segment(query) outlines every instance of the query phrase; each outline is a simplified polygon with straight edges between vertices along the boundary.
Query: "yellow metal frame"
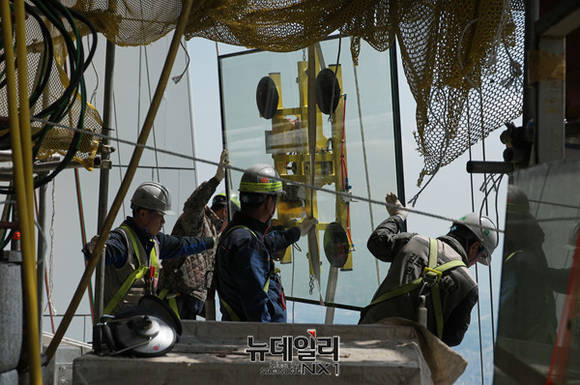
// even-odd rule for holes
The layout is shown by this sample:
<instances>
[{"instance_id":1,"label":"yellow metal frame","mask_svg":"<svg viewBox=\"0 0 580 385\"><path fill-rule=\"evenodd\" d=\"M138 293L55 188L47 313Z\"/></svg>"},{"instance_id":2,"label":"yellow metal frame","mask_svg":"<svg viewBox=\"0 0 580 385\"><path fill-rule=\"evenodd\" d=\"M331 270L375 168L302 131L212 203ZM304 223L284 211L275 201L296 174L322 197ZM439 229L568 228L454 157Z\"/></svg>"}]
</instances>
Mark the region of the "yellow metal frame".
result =
<instances>
[{"instance_id":1,"label":"yellow metal frame","mask_svg":"<svg viewBox=\"0 0 580 385\"><path fill-rule=\"evenodd\" d=\"M287 180L303 183L310 183L310 157L307 128L308 122L308 61L299 61L297 65L298 73L299 107L284 107L280 73L270 73L269 77L273 80L277 88L279 99L276 113L272 119L272 126L271 135L276 137L277 144L272 155L275 167L281 177ZM332 134L330 138L323 135L322 114L315 104L316 112L316 127L315 186L319 187L334 184L336 191L345 192L342 188L341 171L341 144L343 148L343 157L346 165L346 143L342 143L344 106L344 97L340 96L332 124ZM317 195L315 190L312 196L308 193L304 193L304 206L299 202L293 202L282 199L278 202L276 225L285 226L295 225L304 215L306 210L312 205L313 216L318 218ZM337 196L335 206L336 220L348 233L350 229L347 225L347 212L348 202ZM341 67L332 66L328 68L335 72L341 89L342 89L342 74ZM349 251L347 261L341 270L351 270L353 265L351 251ZM290 247L284 253L281 263L292 263ZM316 234L326 228L327 223L318 223ZM321 71L318 59L316 57L316 72ZM332 144L332 150L327 149L329 140ZM297 117L295 121L291 120L293 116ZM311 265L310 271L312 275L313 270Z\"/></svg>"},{"instance_id":2,"label":"yellow metal frame","mask_svg":"<svg viewBox=\"0 0 580 385\"><path fill-rule=\"evenodd\" d=\"M2 29L6 59L6 69L11 148L14 167L14 186L15 186L21 237L21 245L23 257L23 280L27 334L27 340L30 374L30 383L36 385L42 385L42 377L40 357L40 347L36 279L35 241L34 224L33 197L32 151L28 87L27 54L25 31L25 12L23 0L15 0L14 5L16 45L17 53L16 59L18 67L18 86L16 80L14 60L11 14L10 6L8 1L2 1L0 8L2 19ZM19 104L17 100L17 89Z\"/></svg>"}]
</instances>

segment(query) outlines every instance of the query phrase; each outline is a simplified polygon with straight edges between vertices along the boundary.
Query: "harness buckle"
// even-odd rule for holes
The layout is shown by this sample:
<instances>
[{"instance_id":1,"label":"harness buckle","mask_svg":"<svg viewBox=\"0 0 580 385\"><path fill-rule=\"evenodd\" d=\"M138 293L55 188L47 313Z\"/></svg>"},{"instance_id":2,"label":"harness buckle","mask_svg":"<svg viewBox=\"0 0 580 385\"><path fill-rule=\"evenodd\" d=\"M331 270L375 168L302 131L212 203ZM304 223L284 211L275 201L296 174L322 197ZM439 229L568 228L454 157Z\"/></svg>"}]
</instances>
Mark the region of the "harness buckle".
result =
<instances>
[{"instance_id":1,"label":"harness buckle","mask_svg":"<svg viewBox=\"0 0 580 385\"><path fill-rule=\"evenodd\" d=\"M437 285L443 273L437 270L428 267L424 267L423 274L423 280L425 285L431 287Z\"/></svg>"}]
</instances>

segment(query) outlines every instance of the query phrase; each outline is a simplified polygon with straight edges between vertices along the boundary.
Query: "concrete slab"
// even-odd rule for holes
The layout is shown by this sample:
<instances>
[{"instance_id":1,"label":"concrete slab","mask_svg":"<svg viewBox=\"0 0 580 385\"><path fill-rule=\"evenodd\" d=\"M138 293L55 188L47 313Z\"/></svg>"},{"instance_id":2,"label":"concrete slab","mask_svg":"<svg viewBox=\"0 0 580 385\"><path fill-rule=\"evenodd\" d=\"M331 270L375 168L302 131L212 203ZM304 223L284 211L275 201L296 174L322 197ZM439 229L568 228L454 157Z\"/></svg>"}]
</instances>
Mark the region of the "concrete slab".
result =
<instances>
[{"instance_id":1,"label":"concrete slab","mask_svg":"<svg viewBox=\"0 0 580 385\"><path fill-rule=\"evenodd\" d=\"M100 357L90 353L75 360L73 367L73 383L79 385L108 384L112 385L149 384L195 385L200 384L274 384L278 385L323 384L335 385L346 384L432 384L431 373L421 351L420 337L415 328L410 326L376 325L271 324L199 321L184 321L183 325L184 331L182 338L170 354L159 358ZM251 362L249 354L245 352L248 336L253 336L256 342L268 342L270 337L293 336L308 336L307 329L315 329L318 337L340 336L339 360L335 362L328 356L317 356L315 361L302 366L295 349L291 361L283 361L280 356L265 355L265 362Z\"/></svg>"}]
</instances>

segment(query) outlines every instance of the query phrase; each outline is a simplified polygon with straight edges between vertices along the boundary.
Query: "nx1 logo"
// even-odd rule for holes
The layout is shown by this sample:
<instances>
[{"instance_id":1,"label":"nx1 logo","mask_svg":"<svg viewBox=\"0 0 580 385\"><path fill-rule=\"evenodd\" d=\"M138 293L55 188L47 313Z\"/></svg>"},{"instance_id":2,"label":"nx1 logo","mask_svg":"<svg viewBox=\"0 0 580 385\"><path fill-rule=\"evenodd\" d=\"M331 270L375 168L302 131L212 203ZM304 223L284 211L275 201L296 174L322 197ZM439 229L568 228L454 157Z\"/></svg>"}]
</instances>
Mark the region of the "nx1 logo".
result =
<instances>
[{"instance_id":1,"label":"nx1 logo","mask_svg":"<svg viewBox=\"0 0 580 385\"><path fill-rule=\"evenodd\" d=\"M250 362L266 363L266 355L274 357L278 356L282 360L268 360L268 365L260 368L260 374L267 375L312 375L316 376L327 375L340 376L340 336L325 337L317 336L316 329L307 329L306 335L300 336L288 336L270 337L267 342L257 342L252 335L247 337L247 346L245 351L250 357Z\"/></svg>"}]
</instances>

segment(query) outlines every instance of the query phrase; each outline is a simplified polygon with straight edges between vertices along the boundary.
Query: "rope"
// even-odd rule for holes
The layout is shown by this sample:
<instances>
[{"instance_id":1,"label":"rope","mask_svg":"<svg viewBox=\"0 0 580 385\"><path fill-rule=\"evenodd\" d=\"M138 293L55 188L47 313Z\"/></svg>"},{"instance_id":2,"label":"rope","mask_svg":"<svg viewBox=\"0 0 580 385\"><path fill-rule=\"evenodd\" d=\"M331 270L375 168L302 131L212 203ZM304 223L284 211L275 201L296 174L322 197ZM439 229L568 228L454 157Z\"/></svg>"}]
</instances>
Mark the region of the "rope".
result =
<instances>
[{"instance_id":1,"label":"rope","mask_svg":"<svg viewBox=\"0 0 580 385\"><path fill-rule=\"evenodd\" d=\"M379 201L361 196L346 193L312 185L307 183L291 181L278 177L264 175L272 179L282 181L294 185L312 189L345 198L352 199L364 202L370 202L382 206L393 207L395 206L383 201ZM218 166L219 162L184 154L169 150L158 148L157 152L181 158L216 166ZM404 210L411 213L449 222L458 222L461 220L442 215L407 207ZM94 133L88 130L72 127L62 124L49 122L43 119L31 118L32 121L37 121L50 123L57 127L64 128L83 133L89 133L94 136L102 138L107 135ZM152 150L156 150L151 146L123 139L118 139L120 143L131 145L138 148ZM227 169L243 173L246 170L229 164ZM483 229L487 229L495 231L499 233L504 233L504 229L482 226ZM548 218L543 221L560 220L561 218ZM567 220L580 219L575 217L568 217L562 219Z\"/></svg>"},{"instance_id":2,"label":"rope","mask_svg":"<svg viewBox=\"0 0 580 385\"><path fill-rule=\"evenodd\" d=\"M81 247L88 243L87 242L86 230L84 217L84 213L80 183L79 171L75 167L74 171L76 191L78 208L80 225L81 233ZM92 321L94 322L94 297L93 293L92 282L88 286L87 295L88 293L91 316ZM87 261L83 257L85 269L87 265Z\"/></svg>"},{"instance_id":3,"label":"rope","mask_svg":"<svg viewBox=\"0 0 580 385\"><path fill-rule=\"evenodd\" d=\"M481 309L480 302L478 299L477 304L478 325L479 347L480 369L481 373L481 381L482 385L484 385L484 377L483 354L482 340L481 319ZM471 137L471 129L470 108L471 108L468 97L467 102L467 122L468 140L469 158L472 162ZM469 172L470 180L471 204L471 211L475 213L475 200L474 191L473 174ZM479 287L478 266L476 261L475 268L476 282Z\"/></svg>"},{"instance_id":4,"label":"rope","mask_svg":"<svg viewBox=\"0 0 580 385\"><path fill-rule=\"evenodd\" d=\"M118 126L117 117L116 102L115 95L114 91L112 92L113 104L114 118L115 128L115 132L117 144L117 148L116 151L118 159L119 165L118 169L119 171L119 178L121 184L122 182L122 173L121 156L120 152L121 152L120 148L118 132ZM123 201L122 207L123 213L123 217L125 218L127 217L126 212L125 206L125 202Z\"/></svg>"},{"instance_id":5,"label":"rope","mask_svg":"<svg viewBox=\"0 0 580 385\"><path fill-rule=\"evenodd\" d=\"M367 155L366 149L365 134L363 123L361 102L359 85L358 78L357 66L353 65L354 76L357 101L358 112L359 118L359 124L361 139L363 158L365 174L366 185L367 191L367 196L370 201L371 198L370 179L369 177ZM371 233L375 229L373 212L371 203L369 200L368 205L371 229ZM381 282L380 279L380 275L378 259L375 258L377 281L379 286ZM352 36L351 38L351 45L352 43Z\"/></svg>"},{"instance_id":6,"label":"rope","mask_svg":"<svg viewBox=\"0 0 580 385\"><path fill-rule=\"evenodd\" d=\"M187 88L188 102L188 106L190 129L190 134L191 142L192 154L195 155L195 151L194 126L193 101L191 91L191 84L189 75L189 71L186 71ZM197 169L195 161L192 161L192 163L194 174L194 185L197 189L198 184L198 180ZM189 59L189 53L188 56Z\"/></svg>"},{"instance_id":7,"label":"rope","mask_svg":"<svg viewBox=\"0 0 580 385\"><path fill-rule=\"evenodd\" d=\"M49 231L50 237L50 248L48 264L49 266L48 273L47 275L45 266L45 275L47 298L47 304L44 310L48 307L50 313L56 313L57 311L53 304L52 298L53 286L54 257L54 233L55 211L55 183L53 179L52 184L52 191L51 193L52 209L50 227Z\"/></svg>"},{"instance_id":8,"label":"rope","mask_svg":"<svg viewBox=\"0 0 580 385\"><path fill-rule=\"evenodd\" d=\"M490 260L488 268L488 273L490 296L491 327L492 333L492 355L493 357L495 342L495 334L494 315L493 296L492 273L492 261ZM480 115L482 146L482 156L484 163L486 160L485 138L484 131L484 122L483 99L483 89L480 89L479 95L480 103ZM489 216L489 210L488 205L487 194L485 194L484 199L486 216ZM486 172L484 173L484 182L487 178ZM483 88L485 83L482 82L481 88ZM496 223L500 223L499 222L496 217ZM499 235L496 241L499 242ZM503 19L503 11L502 13L502 21ZM481 209L480 211L480 218L481 216Z\"/></svg>"},{"instance_id":9,"label":"rope","mask_svg":"<svg viewBox=\"0 0 580 385\"><path fill-rule=\"evenodd\" d=\"M55 329L53 309L52 310L51 298L49 294L50 293L47 280L48 280L46 265L44 264L43 268L44 280L45 288L47 296L47 306L48 306L52 332L54 333ZM44 241L45 245L49 243L48 242L46 235L37 220L35 224L38 230ZM37 219L39 219L39 209L38 207L36 191L34 191L34 199L35 211ZM11 204L13 203L8 203Z\"/></svg>"},{"instance_id":10,"label":"rope","mask_svg":"<svg viewBox=\"0 0 580 385\"><path fill-rule=\"evenodd\" d=\"M154 153L155 163L157 168L156 170L157 182L160 183L160 177L158 156L156 136L155 125L153 122L152 131L153 140L155 151L154 149ZM151 83L150 78L149 65L147 48L145 45L144 49L145 57L145 61L148 87L149 101L151 104L152 100ZM181 45L181 39L180 42ZM153 169L152 172L153 174Z\"/></svg>"}]
</instances>

